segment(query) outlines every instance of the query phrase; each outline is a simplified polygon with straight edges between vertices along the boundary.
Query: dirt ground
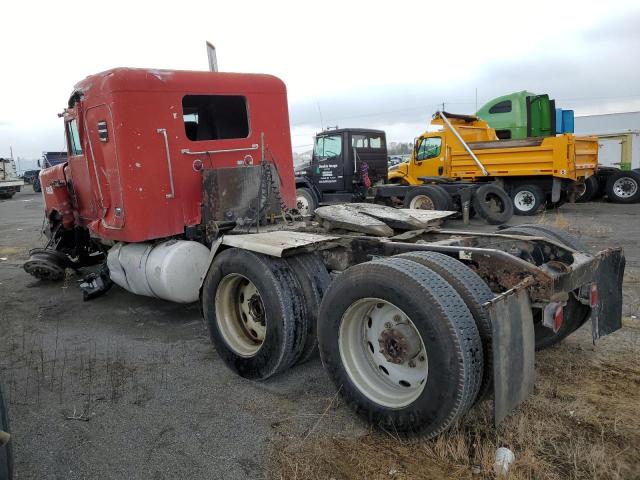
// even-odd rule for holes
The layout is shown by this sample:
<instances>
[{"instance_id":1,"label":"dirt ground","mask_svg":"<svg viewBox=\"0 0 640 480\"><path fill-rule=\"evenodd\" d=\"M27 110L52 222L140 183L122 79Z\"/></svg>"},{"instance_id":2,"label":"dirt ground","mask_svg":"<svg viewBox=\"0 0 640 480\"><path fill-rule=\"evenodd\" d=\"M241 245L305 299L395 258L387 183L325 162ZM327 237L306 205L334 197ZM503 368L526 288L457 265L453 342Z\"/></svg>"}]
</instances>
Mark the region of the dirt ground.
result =
<instances>
[{"instance_id":1,"label":"dirt ground","mask_svg":"<svg viewBox=\"0 0 640 480\"><path fill-rule=\"evenodd\" d=\"M476 407L458 427L434 441L409 443L371 430L340 402L318 359L262 384L241 379L225 368L205 335L197 305L185 306L133 295L115 286L99 299L83 303L74 274L55 285L36 281L20 268L30 248L41 246L42 200L28 188L10 200L0 200L0 376L8 398L13 430L16 479L217 479L270 478L321 479L403 479L490 478L496 447L509 446L517 456L510 478L538 478L640 479L640 245L640 206L599 203L568 205L534 219L566 228L580 235L593 250L616 244L624 247L627 258L624 292L624 328L592 345L589 328L583 328L558 347L538 354L536 393L497 429L490 427L490 402ZM513 224L532 219L514 218Z\"/></svg>"}]
</instances>

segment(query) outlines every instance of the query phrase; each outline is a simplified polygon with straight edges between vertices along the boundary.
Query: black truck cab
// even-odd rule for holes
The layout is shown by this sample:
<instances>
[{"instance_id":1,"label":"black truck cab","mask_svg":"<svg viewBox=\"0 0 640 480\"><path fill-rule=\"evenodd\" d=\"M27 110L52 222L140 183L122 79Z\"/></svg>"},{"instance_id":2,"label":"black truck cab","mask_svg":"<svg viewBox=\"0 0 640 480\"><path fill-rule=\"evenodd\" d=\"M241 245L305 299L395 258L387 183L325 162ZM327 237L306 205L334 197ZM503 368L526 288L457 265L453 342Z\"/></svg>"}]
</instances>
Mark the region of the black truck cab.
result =
<instances>
[{"instance_id":1,"label":"black truck cab","mask_svg":"<svg viewBox=\"0 0 640 480\"><path fill-rule=\"evenodd\" d=\"M373 185L385 183L387 179L388 162L385 132L380 130L347 128L325 130L315 136L311 161L295 169L298 209L304 214L311 214L319 204L361 201L370 196L370 189Z\"/></svg>"}]
</instances>

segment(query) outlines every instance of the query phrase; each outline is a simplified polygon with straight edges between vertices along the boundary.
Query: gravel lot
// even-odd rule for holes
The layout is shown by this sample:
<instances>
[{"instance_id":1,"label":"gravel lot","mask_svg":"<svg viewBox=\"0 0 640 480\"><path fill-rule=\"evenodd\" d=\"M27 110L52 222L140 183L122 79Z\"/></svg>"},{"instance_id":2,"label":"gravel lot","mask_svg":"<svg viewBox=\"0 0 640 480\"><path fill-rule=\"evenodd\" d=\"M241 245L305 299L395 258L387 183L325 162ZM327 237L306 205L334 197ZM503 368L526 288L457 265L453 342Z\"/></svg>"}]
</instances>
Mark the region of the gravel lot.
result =
<instances>
[{"instance_id":1,"label":"gravel lot","mask_svg":"<svg viewBox=\"0 0 640 480\"><path fill-rule=\"evenodd\" d=\"M74 275L59 283L40 283L25 273L21 266L30 248L41 246L42 198L28 186L11 200L0 200L0 376L8 397L14 436L16 479L67 479L262 478L275 475L271 469L276 450L283 444L297 444L334 438L358 439L370 430L337 400L318 359L264 383L249 382L229 372L218 358L205 333L197 304L184 306L131 294L115 286L103 297L84 303ZM590 204L565 205L558 211L544 214L543 220L580 233L590 246L597 248L614 245L624 245L627 258L624 315L637 328L640 301L637 287L640 280L639 205ZM598 343L595 350L615 355L617 342L629 341L624 329ZM584 328L568 341L589 346L589 332ZM633 339L635 351L640 352L637 334ZM515 216L513 224L532 220ZM491 231L489 226L479 224L473 225ZM581 353L588 358L592 348Z\"/></svg>"}]
</instances>

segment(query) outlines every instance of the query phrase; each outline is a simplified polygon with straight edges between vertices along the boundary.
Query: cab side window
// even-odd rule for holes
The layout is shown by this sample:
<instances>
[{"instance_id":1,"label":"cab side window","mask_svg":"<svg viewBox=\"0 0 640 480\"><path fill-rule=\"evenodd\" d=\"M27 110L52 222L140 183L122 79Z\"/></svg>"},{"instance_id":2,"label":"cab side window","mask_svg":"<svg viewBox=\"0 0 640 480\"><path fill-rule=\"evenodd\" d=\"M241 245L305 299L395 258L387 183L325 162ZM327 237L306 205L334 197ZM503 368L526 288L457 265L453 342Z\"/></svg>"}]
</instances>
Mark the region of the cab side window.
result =
<instances>
[{"instance_id":1,"label":"cab side window","mask_svg":"<svg viewBox=\"0 0 640 480\"><path fill-rule=\"evenodd\" d=\"M416 157L416 161L422 161L427 159L434 158L440 156L441 146L442 141L440 137L431 137L422 139L417 148Z\"/></svg>"},{"instance_id":2,"label":"cab side window","mask_svg":"<svg viewBox=\"0 0 640 480\"><path fill-rule=\"evenodd\" d=\"M69 148L69 155L82 155L83 152L80 140L78 128L76 119L72 119L71 121L67 122L67 133Z\"/></svg>"},{"instance_id":3,"label":"cab side window","mask_svg":"<svg viewBox=\"0 0 640 480\"><path fill-rule=\"evenodd\" d=\"M331 136L320 136L316 138L314 149L314 157L323 160L334 157L338 157L341 153L342 143L341 135L333 135Z\"/></svg>"}]
</instances>

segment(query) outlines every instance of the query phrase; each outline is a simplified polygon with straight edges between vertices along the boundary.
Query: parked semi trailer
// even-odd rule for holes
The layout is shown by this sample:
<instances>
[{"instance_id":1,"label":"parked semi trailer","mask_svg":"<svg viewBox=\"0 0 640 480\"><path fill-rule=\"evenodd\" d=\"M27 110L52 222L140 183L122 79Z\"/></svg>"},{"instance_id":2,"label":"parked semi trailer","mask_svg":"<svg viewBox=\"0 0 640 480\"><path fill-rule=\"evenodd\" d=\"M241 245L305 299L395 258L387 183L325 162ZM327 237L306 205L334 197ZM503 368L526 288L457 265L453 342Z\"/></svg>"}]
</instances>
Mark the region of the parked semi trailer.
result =
<instances>
[{"instance_id":1,"label":"parked semi trailer","mask_svg":"<svg viewBox=\"0 0 640 480\"><path fill-rule=\"evenodd\" d=\"M564 201L574 199L587 178L594 175L597 165L597 139L593 137L581 137L570 134L514 140L498 140L494 129L476 116L450 114L438 111L430 124L443 128L439 131L426 132L418 138L411 160L393 169L389 175L389 182L413 185L431 181L437 184L432 188L458 189L456 181L479 183L495 182L502 186L511 196L515 213L521 215L535 215L547 204L557 204ZM419 201L434 201L436 197L425 190Z\"/></svg>"},{"instance_id":2,"label":"parked semi trailer","mask_svg":"<svg viewBox=\"0 0 640 480\"><path fill-rule=\"evenodd\" d=\"M446 430L476 403L493 395L497 423L533 390L535 348L543 348L561 340L589 320L594 339L621 328L621 292L624 258L621 248L613 248L591 255L567 234L542 226L522 226L491 233L441 230L420 219L422 211L364 204L365 222L381 221L390 233L364 234L357 230L362 217L345 215L341 205L324 207L323 224L295 219L296 196L285 84L273 76L261 75L120 68L89 76L76 85L63 114L69 154L68 162L43 170L40 176L44 191L47 243L24 264L25 270L40 279L63 279L65 271L102 261L101 274L88 277L83 288L92 293L114 282L130 292L182 303L199 302L212 343L227 366L243 377L262 381L309 359L318 351L336 390L356 412L375 425L405 435L434 436Z\"/></svg>"},{"instance_id":3,"label":"parked semi trailer","mask_svg":"<svg viewBox=\"0 0 640 480\"><path fill-rule=\"evenodd\" d=\"M396 181L394 171L404 171L406 164L402 163L389 168L388 164L385 131L357 128L327 129L315 136L311 161L296 168L295 179L298 209L304 214L311 214L319 205L346 202L367 202L408 208L450 210L461 212L473 202L477 213L490 224L502 224L508 221L513 214L510 198L500 186L493 184L449 181L446 186L423 186L421 178L411 182ZM438 199L426 196L423 192L432 192Z\"/></svg>"},{"instance_id":4,"label":"parked semi trailer","mask_svg":"<svg viewBox=\"0 0 640 480\"><path fill-rule=\"evenodd\" d=\"M15 193L20 192L21 188L24 184L24 181L18 177L15 163L13 158L0 158L0 199L8 199L13 197Z\"/></svg>"}]
</instances>

